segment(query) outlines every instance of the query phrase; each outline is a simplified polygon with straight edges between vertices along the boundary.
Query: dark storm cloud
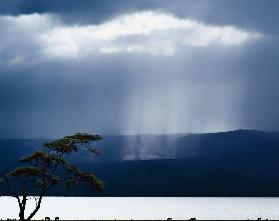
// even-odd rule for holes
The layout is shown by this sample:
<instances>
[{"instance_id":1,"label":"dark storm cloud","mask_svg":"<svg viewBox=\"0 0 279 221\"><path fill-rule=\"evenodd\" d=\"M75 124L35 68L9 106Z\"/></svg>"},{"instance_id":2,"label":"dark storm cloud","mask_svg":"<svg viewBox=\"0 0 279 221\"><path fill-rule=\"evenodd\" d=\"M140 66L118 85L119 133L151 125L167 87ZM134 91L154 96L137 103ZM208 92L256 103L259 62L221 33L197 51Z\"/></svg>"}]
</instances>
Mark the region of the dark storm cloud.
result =
<instances>
[{"instance_id":1,"label":"dark storm cloud","mask_svg":"<svg viewBox=\"0 0 279 221\"><path fill-rule=\"evenodd\" d=\"M275 34L279 34L279 29L274 23L279 19L278 10L279 6L279 2L275 0L266 1L262 0L232 0L199 0L197 1L173 1L173 4L167 4L170 2L165 2L164 6L161 6L164 10L172 12L182 17L189 17L203 21L208 23L222 25L233 25L247 29L257 30L264 33Z\"/></svg>"},{"instance_id":2,"label":"dark storm cloud","mask_svg":"<svg viewBox=\"0 0 279 221\"><path fill-rule=\"evenodd\" d=\"M213 24L228 25L234 25L242 27L272 34L278 34L279 28L273 23L279 19L278 11L279 3L277 0L271 0L267 1L261 0L233 0L235 1L227 0L176 0L172 1L166 0L143 0L139 1L129 0L124 1L118 0L102 1L104 0L81 0L77 1L73 0L27 0L23 1L19 0L2 0L0 3L0 14L15 15L37 13L55 13L60 15L66 22L73 23L99 23L120 14L143 10L162 10L176 15L183 18L191 18L206 22Z\"/></svg>"},{"instance_id":3,"label":"dark storm cloud","mask_svg":"<svg viewBox=\"0 0 279 221\"><path fill-rule=\"evenodd\" d=\"M240 107L242 110L241 120L243 123L251 128L263 128L269 130L279 130L279 103L277 102L279 98L279 91L278 87L279 77L279 63L277 62L279 57L279 48L278 37L258 43L256 46L250 46L238 60L238 70L237 68L238 75L242 75L241 79L246 84L243 103Z\"/></svg>"},{"instance_id":4,"label":"dark storm cloud","mask_svg":"<svg viewBox=\"0 0 279 221\"><path fill-rule=\"evenodd\" d=\"M255 68L250 66L254 61L256 55L240 55L240 50L235 50L233 54L225 53L220 49L211 52L205 49L193 52L191 58L182 53L179 57L183 62L176 63L178 58L150 58L146 60L144 56L108 56L104 59L89 60L70 64L61 62L29 67L24 69L11 71L2 76L1 83L1 137L55 137L79 131L87 131L104 134L111 133L156 133L179 132L202 132L240 128L277 129L279 124L276 111L279 106L276 102L278 98L278 92L275 86L279 79L274 70L268 74L258 67L264 66L268 69L269 57L268 49L256 48L257 53L265 53L266 59L261 60ZM251 44L247 49L253 49L257 45ZM241 68L239 64L238 59L241 60Z\"/></svg>"},{"instance_id":5,"label":"dark storm cloud","mask_svg":"<svg viewBox=\"0 0 279 221\"><path fill-rule=\"evenodd\" d=\"M0 137L55 137L79 131L95 132L103 134L122 133L154 133L201 132L247 128L254 128L268 130L279 130L279 91L277 85L279 81L279 66L277 61L279 56L278 29L275 23L279 19L277 13L278 1L231 1L227 0L199 1L113 1L28 0L22 1L10 0L0 2L0 14L13 16L8 18L0 17L0 101ZM146 13L136 14L140 19L151 18L148 23L155 34L148 35L142 29L130 33L130 28L138 25L139 20L131 17L132 23L123 28L129 32L124 36L119 30L123 22L114 18L122 15L153 10L151 14ZM106 27L118 27L109 34L115 37L104 40L97 37L107 32ZM177 28L158 33L157 28L162 28L170 20L169 26L173 25ZM191 32L183 27L189 20L193 21ZM152 25L152 19L159 19L159 25ZM30 17L12 17L21 14L30 15ZM95 33L94 38L88 38L89 34ZM224 26L234 27L228 31ZM108 22L110 26L103 26L104 22ZM188 40L182 44L184 37ZM96 24L100 26L88 27Z\"/></svg>"},{"instance_id":6,"label":"dark storm cloud","mask_svg":"<svg viewBox=\"0 0 279 221\"><path fill-rule=\"evenodd\" d=\"M103 67L100 69L96 63L93 71L91 65L84 63L82 67L78 65L64 65L60 63L48 63L47 65L33 66L24 70L13 70L1 77L1 94L0 98L2 103L0 111L1 125L0 134L5 137L15 137L19 136L26 137L53 137L67 133L73 133L76 131L85 131L115 133L119 132L121 128L117 128L121 123L121 109L123 109L123 91L127 90L126 82L122 82L121 68L114 68L114 72L119 72L116 76L110 75L111 70ZM97 71L102 71L102 76L98 75Z\"/></svg>"},{"instance_id":7,"label":"dark storm cloud","mask_svg":"<svg viewBox=\"0 0 279 221\"><path fill-rule=\"evenodd\" d=\"M27 14L38 13L55 13L60 15L64 21L72 23L98 23L102 21L110 18L114 16L123 12L148 9L155 4L151 2L141 1L128 1L124 2L117 0L106 1L100 0L81 0L77 1L73 0L59 0L61 1L51 0L46 1L44 0L28 0L24 1L16 0L5 0L0 2L0 14L13 15Z\"/></svg>"}]
</instances>

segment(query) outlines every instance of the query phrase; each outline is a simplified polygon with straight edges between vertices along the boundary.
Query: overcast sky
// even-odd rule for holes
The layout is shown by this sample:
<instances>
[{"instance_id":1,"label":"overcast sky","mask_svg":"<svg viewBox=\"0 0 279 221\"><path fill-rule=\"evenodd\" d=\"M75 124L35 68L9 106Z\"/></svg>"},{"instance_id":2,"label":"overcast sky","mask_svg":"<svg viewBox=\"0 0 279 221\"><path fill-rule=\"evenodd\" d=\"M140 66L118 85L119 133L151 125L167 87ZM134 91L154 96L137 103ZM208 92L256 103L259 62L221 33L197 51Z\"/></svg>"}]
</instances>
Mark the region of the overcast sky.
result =
<instances>
[{"instance_id":1,"label":"overcast sky","mask_svg":"<svg viewBox=\"0 0 279 221\"><path fill-rule=\"evenodd\" d=\"M246 129L279 130L279 25L279 1L251 0L214 0L210 1L188 0L179 1L149 0L134 1L122 0L117 1L89 0L0 0L0 138L23 138L56 137L73 133L77 131L104 134L180 133L227 131L241 128Z\"/></svg>"}]
</instances>

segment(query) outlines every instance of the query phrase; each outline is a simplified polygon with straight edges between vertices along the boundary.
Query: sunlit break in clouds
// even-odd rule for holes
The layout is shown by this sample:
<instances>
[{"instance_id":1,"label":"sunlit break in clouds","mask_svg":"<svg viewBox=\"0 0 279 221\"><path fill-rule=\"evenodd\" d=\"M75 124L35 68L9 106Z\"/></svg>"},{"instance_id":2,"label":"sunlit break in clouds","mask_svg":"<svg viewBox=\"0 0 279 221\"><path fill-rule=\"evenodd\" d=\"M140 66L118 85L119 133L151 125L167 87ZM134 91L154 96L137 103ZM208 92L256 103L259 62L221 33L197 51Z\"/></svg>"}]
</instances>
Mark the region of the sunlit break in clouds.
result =
<instances>
[{"instance_id":1,"label":"sunlit break in clouds","mask_svg":"<svg viewBox=\"0 0 279 221\"><path fill-rule=\"evenodd\" d=\"M247 129L279 130L279 111L277 82L279 82L278 69L278 28L270 25L272 21L258 11L253 11L248 3L239 1L218 4L214 1L206 1L198 3L194 1L177 1L170 6L162 1L143 1L139 3L129 3L123 8L120 3L89 5L85 7L84 4L59 6L53 3L48 7L42 5L32 8L20 8L0 11L0 97L1 101L0 114L0 137L34 138L39 137L56 137L79 131L84 131L103 134L183 133L224 131L242 128Z\"/></svg>"},{"instance_id":2,"label":"sunlit break in clouds","mask_svg":"<svg viewBox=\"0 0 279 221\"><path fill-rule=\"evenodd\" d=\"M29 39L34 54L30 57L30 47L22 48L13 55L8 62L13 64L23 62L27 54L30 60L42 59L51 58L55 59L64 58L70 58L74 59L88 57L98 54L139 53L157 56L174 56L178 51L186 48L205 47L216 44L224 47L240 45L248 41L262 37L260 33L247 31L239 29L233 26L222 26L206 25L195 20L178 18L173 15L160 12L150 11L145 11L122 15L98 25L74 25L64 24L56 15L41 14L22 15L17 17L7 16L0 17L0 21L3 27L3 31L15 37L9 40L8 44L21 46L26 44ZM28 36L28 39L22 38L18 38L18 34ZM6 38L5 34L2 38Z\"/></svg>"}]
</instances>

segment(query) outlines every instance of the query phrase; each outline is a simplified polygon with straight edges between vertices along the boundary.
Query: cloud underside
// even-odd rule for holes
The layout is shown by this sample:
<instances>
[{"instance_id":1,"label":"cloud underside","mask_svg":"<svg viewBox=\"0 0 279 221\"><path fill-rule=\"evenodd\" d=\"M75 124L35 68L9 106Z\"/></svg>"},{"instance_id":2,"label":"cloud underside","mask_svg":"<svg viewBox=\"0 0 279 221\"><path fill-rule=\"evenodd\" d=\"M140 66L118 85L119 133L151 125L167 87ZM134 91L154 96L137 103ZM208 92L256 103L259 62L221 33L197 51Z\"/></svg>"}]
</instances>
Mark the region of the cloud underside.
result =
<instances>
[{"instance_id":1,"label":"cloud underside","mask_svg":"<svg viewBox=\"0 0 279 221\"><path fill-rule=\"evenodd\" d=\"M56 137L80 131L84 131L105 134L117 134L202 132L222 131L240 128L278 129L279 121L276 115L279 111L278 98L278 40L258 29L242 28L236 23L209 25L210 21L204 19L204 23L194 19L187 19L161 11L141 11L122 15L97 23L76 24L64 22L62 14L34 14L15 16L0 16L0 120L1 124L0 137Z\"/></svg>"},{"instance_id":2,"label":"cloud underside","mask_svg":"<svg viewBox=\"0 0 279 221\"><path fill-rule=\"evenodd\" d=\"M120 16L106 22L96 25L68 25L62 22L58 16L50 14L36 14L16 16L0 16L0 23L1 27L0 38L1 43L0 52L1 60L12 64L48 59L72 59L88 57L101 54L135 53L146 54L153 56L173 56L186 48L207 47L213 45L217 45L221 47L227 47L238 46L244 43L261 37L260 33L245 31L232 26L216 26L208 25L192 20L178 18L170 14L166 14L162 12L148 11L144 11Z\"/></svg>"}]
</instances>

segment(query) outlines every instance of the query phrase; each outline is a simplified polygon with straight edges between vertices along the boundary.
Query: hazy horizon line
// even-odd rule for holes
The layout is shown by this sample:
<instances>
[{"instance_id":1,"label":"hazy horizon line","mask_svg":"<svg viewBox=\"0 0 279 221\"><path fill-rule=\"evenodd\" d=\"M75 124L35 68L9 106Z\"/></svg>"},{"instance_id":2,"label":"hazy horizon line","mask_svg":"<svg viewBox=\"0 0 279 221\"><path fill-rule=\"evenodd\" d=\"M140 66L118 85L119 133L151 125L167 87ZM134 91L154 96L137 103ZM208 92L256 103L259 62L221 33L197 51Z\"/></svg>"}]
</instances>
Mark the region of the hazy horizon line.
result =
<instances>
[{"instance_id":1,"label":"hazy horizon line","mask_svg":"<svg viewBox=\"0 0 279 221\"><path fill-rule=\"evenodd\" d=\"M109 133L105 134L97 133L90 133L93 134L97 134L104 137L107 136L160 136L165 135L163 136L180 135L194 135L211 134L224 133L240 131L257 131L269 133L279 132L279 131L271 130L258 129L248 128L247 129L239 128L240 129L235 129L223 131L219 131L199 132L187 132L167 133L140 133L136 134L116 133ZM0 137L1 140L40 140L44 139L45 140L49 140L58 139L65 136L68 136L69 134L68 135L64 135L55 137ZM89 133L91 132L86 132L78 131L75 133Z\"/></svg>"}]
</instances>

